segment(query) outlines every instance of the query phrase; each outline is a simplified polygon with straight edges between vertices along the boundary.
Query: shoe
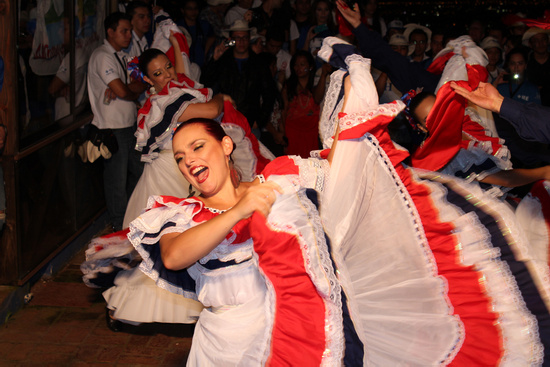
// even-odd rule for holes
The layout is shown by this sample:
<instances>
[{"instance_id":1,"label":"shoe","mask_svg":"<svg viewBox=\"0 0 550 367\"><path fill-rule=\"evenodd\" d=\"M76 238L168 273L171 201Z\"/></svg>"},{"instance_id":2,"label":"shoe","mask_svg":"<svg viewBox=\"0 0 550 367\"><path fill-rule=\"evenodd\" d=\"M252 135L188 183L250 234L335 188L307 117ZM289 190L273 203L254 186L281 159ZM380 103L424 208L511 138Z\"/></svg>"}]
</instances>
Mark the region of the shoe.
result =
<instances>
[{"instance_id":1,"label":"shoe","mask_svg":"<svg viewBox=\"0 0 550 367\"><path fill-rule=\"evenodd\" d=\"M123 323L114 318L112 315L115 312L106 307L106 322L107 326L111 331L116 332L122 331L123 325Z\"/></svg>"}]
</instances>

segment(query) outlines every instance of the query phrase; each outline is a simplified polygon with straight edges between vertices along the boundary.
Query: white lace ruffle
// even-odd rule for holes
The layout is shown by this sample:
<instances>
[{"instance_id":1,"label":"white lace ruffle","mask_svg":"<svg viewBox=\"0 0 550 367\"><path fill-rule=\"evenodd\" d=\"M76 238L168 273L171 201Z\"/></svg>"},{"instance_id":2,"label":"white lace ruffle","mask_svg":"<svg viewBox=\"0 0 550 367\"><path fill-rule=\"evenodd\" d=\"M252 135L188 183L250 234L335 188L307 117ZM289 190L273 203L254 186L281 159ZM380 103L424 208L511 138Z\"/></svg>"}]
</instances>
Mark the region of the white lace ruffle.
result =
<instances>
[{"instance_id":1,"label":"white lace ruffle","mask_svg":"<svg viewBox=\"0 0 550 367\"><path fill-rule=\"evenodd\" d=\"M322 362L322 366L332 366L339 365L343 359L345 342L344 342L341 293L341 288L335 274L325 238L324 230L316 208L307 197L304 190L300 189L295 193L285 191L285 194L278 198L268 218L268 224L273 230L292 234L299 241L304 260L305 269L325 303L325 332L326 344ZM283 187L289 187L283 181L287 176L273 176L269 178ZM285 210L276 210L280 204ZM293 220L289 221L290 216Z\"/></svg>"},{"instance_id":2,"label":"white lace ruffle","mask_svg":"<svg viewBox=\"0 0 550 367\"><path fill-rule=\"evenodd\" d=\"M332 146L334 133L336 132L336 127L338 123L338 114L341 110L344 102L343 98L339 98L341 90L343 86L343 79L345 72L344 70L336 70L330 76L330 85L326 91L323 104L323 108L321 112L319 124L319 133L323 144L323 148L327 149Z\"/></svg>"},{"instance_id":3,"label":"white lace ruffle","mask_svg":"<svg viewBox=\"0 0 550 367\"><path fill-rule=\"evenodd\" d=\"M507 237L509 245L513 248L518 258L528 258L527 248L522 234L517 225L513 212L503 203L484 194L479 187L467 183L456 178L434 173L422 171L415 171L423 178L434 182L426 181L432 191L432 197L440 210L440 216L443 221L451 222L461 231L455 231L460 245L462 263L467 266L472 266L484 275L481 280L487 293L492 301L492 308L498 317L498 323L503 334L503 349L506 353L500 364L504 366L533 365L540 365L543 360L544 349L539 338L537 320L526 307L517 284L507 264L500 259L500 250L492 246L490 235L474 213L465 214L460 209L445 204L446 189L435 182L446 183L462 195L467 197L472 204L493 216L500 223L502 233ZM548 281L548 276L534 269L531 272L534 279ZM547 292L547 285L541 289L542 293Z\"/></svg>"},{"instance_id":4,"label":"white lace ruffle","mask_svg":"<svg viewBox=\"0 0 550 367\"><path fill-rule=\"evenodd\" d=\"M398 100L391 103L374 106L371 108L361 112L351 113L341 118L339 122L341 131L346 130L365 123L381 115L386 116L395 116L401 112L405 108L405 104L400 100Z\"/></svg>"},{"instance_id":5,"label":"white lace ruffle","mask_svg":"<svg viewBox=\"0 0 550 367\"><path fill-rule=\"evenodd\" d=\"M141 157L142 161L146 162L150 162L158 157L159 152L153 152L153 150L157 150L171 149L171 139L173 129L179 125L178 119L185 110L191 104L205 102L211 98L212 93L210 89L208 97L197 90L187 87L185 83L181 83L172 81L170 85L175 85L169 89L168 94L156 94L150 96L151 108L147 115L140 114L138 117L138 125L143 117L145 118L143 128L138 128L135 133L136 139L136 150L141 151L146 145L151 136L151 129L160 123L164 117L165 109L184 94L189 94L193 96L193 100L182 103L175 114L170 117L171 122L164 132L155 138L155 142L150 147L150 153Z\"/></svg>"}]
</instances>

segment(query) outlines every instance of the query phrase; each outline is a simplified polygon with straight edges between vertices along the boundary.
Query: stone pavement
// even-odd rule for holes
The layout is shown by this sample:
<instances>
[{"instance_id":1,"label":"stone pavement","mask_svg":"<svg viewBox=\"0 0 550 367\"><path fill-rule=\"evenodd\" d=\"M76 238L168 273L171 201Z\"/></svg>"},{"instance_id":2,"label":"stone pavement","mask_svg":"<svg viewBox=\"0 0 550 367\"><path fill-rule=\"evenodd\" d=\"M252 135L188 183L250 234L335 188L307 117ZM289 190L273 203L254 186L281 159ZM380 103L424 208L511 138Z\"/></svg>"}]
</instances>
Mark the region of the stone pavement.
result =
<instances>
[{"instance_id":1,"label":"stone pavement","mask_svg":"<svg viewBox=\"0 0 550 367\"><path fill-rule=\"evenodd\" d=\"M33 297L27 305L9 317L5 323L0 326L0 366L168 366L184 366L190 349L193 325L175 324L143 324L139 326L124 325L121 331L113 332L107 327L105 317L105 303L101 295L101 290L88 288L81 280L80 263L84 262L84 250L81 250L61 272L52 279L39 281L31 289Z\"/></svg>"}]
</instances>

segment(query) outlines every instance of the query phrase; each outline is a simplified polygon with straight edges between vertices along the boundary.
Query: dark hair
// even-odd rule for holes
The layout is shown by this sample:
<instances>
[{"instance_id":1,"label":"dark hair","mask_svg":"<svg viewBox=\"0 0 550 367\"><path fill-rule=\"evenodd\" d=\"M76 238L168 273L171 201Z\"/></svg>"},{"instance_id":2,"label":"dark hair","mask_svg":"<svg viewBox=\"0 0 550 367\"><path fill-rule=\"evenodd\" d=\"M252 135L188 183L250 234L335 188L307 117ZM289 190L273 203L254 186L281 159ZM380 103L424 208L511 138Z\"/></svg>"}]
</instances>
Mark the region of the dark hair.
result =
<instances>
[{"instance_id":1,"label":"dark hair","mask_svg":"<svg viewBox=\"0 0 550 367\"><path fill-rule=\"evenodd\" d=\"M127 8L126 9L126 14L132 19L135 14L136 9L141 8L146 8L150 12L148 4L142 1L138 0L134 0L129 3Z\"/></svg>"},{"instance_id":2,"label":"dark hair","mask_svg":"<svg viewBox=\"0 0 550 367\"><path fill-rule=\"evenodd\" d=\"M174 136L181 130L185 127L194 124L198 124L202 125L209 135L216 139L217 141L221 142L225 136L228 136L223 128L220 123L214 120L206 118L192 118L181 123L175 130L173 136ZM233 152L237 146L233 141Z\"/></svg>"},{"instance_id":3,"label":"dark hair","mask_svg":"<svg viewBox=\"0 0 550 367\"><path fill-rule=\"evenodd\" d=\"M327 21L327 25L330 31L334 33L336 29L336 25L333 18L332 14L334 6L331 0L315 0L311 7L312 17L312 24L315 25L320 25L318 24L317 23L316 14L316 10L317 6L321 3L325 3L328 5L329 11L329 16Z\"/></svg>"},{"instance_id":4,"label":"dark hair","mask_svg":"<svg viewBox=\"0 0 550 367\"><path fill-rule=\"evenodd\" d=\"M524 46L519 46L521 47L516 47L514 48L510 51L509 52L506 57L506 67L509 68L509 63L511 56L515 54L519 54L523 57L525 62L527 63L528 59L528 48Z\"/></svg>"},{"instance_id":5,"label":"dark hair","mask_svg":"<svg viewBox=\"0 0 550 367\"><path fill-rule=\"evenodd\" d=\"M104 21L104 31L107 38L108 30L111 29L115 32L120 22L122 20L127 20L131 22L131 21L130 17L126 14L121 12L114 12L106 17Z\"/></svg>"},{"instance_id":6,"label":"dark hair","mask_svg":"<svg viewBox=\"0 0 550 367\"><path fill-rule=\"evenodd\" d=\"M272 39L276 41L283 42L285 41L285 34L283 29L279 27L269 27L266 33L266 41L268 41Z\"/></svg>"},{"instance_id":7,"label":"dark hair","mask_svg":"<svg viewBox=\"0 0 550 367\"><path fill-rule=\"evenodd\" d=\"M288 101L291 101L295 95L297 95L298 78L294 69L294 67L297 61L298 57L305 57L310 67L311 71L309 72L309 76L307 86L308 91L312 91L313 87L314 77L315 71L313 70L315 67L315 61L313 57L310 52L303 50L297 50L293 56L290 62L290 66L291 74L289 78L286 83L286 87L287 91Z\"/></svg>"},{"instance_id":8,"label":"dark hair","mask_svg":"<svg viewBox=\"0 0 550 367\"><path fill-rule=\"evenodd\" d=\"M145 76L151 77L148 74L148 66L151 61L161 55L166 55L165 53L158 49L154 48L152 48L145 50L139 57L139 63L138 65L141 72Z\"/></svg>"},{"instance_id":9,"label":"dark hair","mask_svg":"<svg viewBox=\"0 0 550 367\"><path fill-rule=\"evenodd\" d=\"M415 121L418 125L419 121L417 121L417 120L414 112L420 103L424 101L428 96L437 97L433 93L426 91L422 91L412 98L408 106L409 114Z\"/></svg>"},{"instance_id":10,"label":"dark hair","mask_svg":"<svg viewBox=\"0 0 550 367\"><path fill-rule=\"evenodd\" d=\"M416 34L421 35L423 35L428 41L428 36L426 32L423 30L419 28L415 28L414 31L413 29L409 35L409 40L408 40L410 43L411 36Z\"/></svg>"}]
</instances>

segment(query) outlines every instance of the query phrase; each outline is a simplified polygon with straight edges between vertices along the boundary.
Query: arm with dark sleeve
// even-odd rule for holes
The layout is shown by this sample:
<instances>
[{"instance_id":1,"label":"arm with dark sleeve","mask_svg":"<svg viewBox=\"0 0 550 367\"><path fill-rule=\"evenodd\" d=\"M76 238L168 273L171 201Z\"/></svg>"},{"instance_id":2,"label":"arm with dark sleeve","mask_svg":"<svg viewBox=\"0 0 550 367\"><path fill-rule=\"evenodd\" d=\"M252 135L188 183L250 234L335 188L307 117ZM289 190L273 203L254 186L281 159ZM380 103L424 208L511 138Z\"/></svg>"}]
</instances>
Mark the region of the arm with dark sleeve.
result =
<instances>
[{"instance_id":1,"label":"arm with dark sleeve","mask_svg":"<svg viewBox=\"0 0 550 367\"><path fill-rule=\"evenodd\" d=\"M550 144L550 108L531 103L524 104L505 97L500 108L500 116L510 122L514 127L520 136L527 140Z\"/></svg>"},{"instance_id":2,"label":"arm with dark sleeve","mask_svg":"<svg viewBox=\"0 0 550 367\"><path fill-rule=\"evenodd\" d=\"M221 60L214 60L212 57L203 67L200 79L201 83L207 87L213 89L214 93L219 92L219 86L217 82L219 78L220 74L221 66Z\"/></svg>"},{"instance_id":3,"label":"arm with dark sleeve","mask_svg":"<svg viewBox=\"0 0 550 367\"><path fill-rule=\"evenodd\" d=\"M359 48L364 57L370 58L374 67L388 74L390 79L397 89L405 93L412 89L423 87L425 91L434 92L440 77L431 73L424 69L420 63L411 62L405 57L394 51L388 43L384 41L378 33L370 30L362 22L358 27L352 30L357 40Z\"/></svg>"}]
</instances>

